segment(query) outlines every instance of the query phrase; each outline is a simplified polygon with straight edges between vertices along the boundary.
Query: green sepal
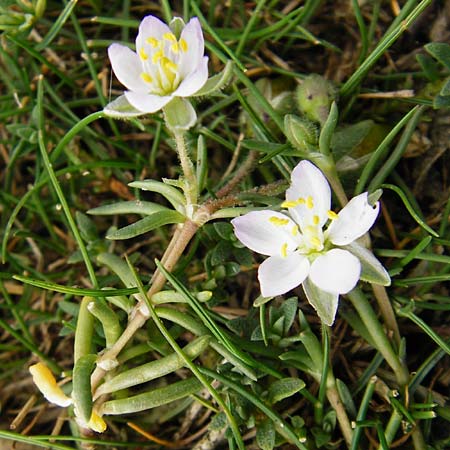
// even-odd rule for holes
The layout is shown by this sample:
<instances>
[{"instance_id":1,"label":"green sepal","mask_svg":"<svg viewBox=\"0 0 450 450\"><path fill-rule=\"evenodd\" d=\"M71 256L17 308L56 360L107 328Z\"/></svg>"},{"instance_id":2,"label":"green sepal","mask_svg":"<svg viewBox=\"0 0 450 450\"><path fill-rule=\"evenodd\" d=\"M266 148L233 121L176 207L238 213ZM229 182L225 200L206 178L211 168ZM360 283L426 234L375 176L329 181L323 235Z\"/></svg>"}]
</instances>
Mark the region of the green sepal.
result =
<instances>
[{"instance_id":1,"label":"green sepal","mask_svg":"<svg viewBox=\"0 0 450 450\"><path fill-rule=\"evenodd\" d=\"M351 243L342 247L350 252L359 259L361 266L361 271L360 280L379 285L388 286L391 284L391 279L387 271L380 262L373 254L372 252L356 242Z\"/></svg>"},{"instance_id":2,"label":"green sepal","mask_svg":"<svg viewBox=\"0 0 450 450\"><path fill-rule=\"evenodd\" d=\"M73 387L72 396L74 403L76 414L84 423L88 423L91 417L93 401L92 402L91 381L91 377L96 361L96 355L90 354L81 357L76 361L73 372Z\"/></svg>"},{"instance_id":3,"label":"green sepal","mask_svg":"<svg viewBox=\"0 0 450 450\"><path fill-rule=\"evenodd\" d=\"M318 130L315 124L307 119L290 114L287 114L284 119L284 130L287 138L293 146L303 154L307 155L312 152L316 151L318 140Z\"/></svg>"},{"instance_id":4,"label":"green sepal","mask_svg":"<svg viewBox=\"0 0 450 450\"><path fill-rule=\"evenodd\" d=\"M329 155L332 138L338 121L338 110L337 106L334 101L332 104L327 118L323 125L319 138L319 147L320 153L325 155Z\"/></svg>"},{"instance_id":5,"label":"green sepal","mask_svg":"<svg viewBox=\"0 0 450 450\"><path fill-rule=\"evenodd\" d=\"M228 60L223 70L219 73L209 78L201 89L191 96L194 97L207 96L218 92L224 88L229 84L231 80L233 75L234 63L230 60Z\"/></svg>"},{"instance_id":6,"label":"green sepal","mask_svg":"<svg viewBox=\"0 0 450 450\"><path fill-rule=\"evenodd\" d=\"M169 24L169 27L177 39L177 40L180 38L182 31L185 26L185 24L184 20L180 17L173 17Z\"/></svg>"},{"instance_id":7,"label":"green sepal","mask_svg":"<svg viewBox=\"0 0 450 450\"><path fill-rule=\"evenodd\" d=\"M167 105L163 107L164 116L166 124L170 129L177 130L187 130L194 126L197 120L197 116L195 111L191 103L187 99L179 97L174 97Z\"/></svg>"},{"instance_id":8,"label":"green sepal","mask_svg":"<svg viewBox=\"0 0 450 450\"><path fill-rule=\"evenodd\" d=\"M302 285L307 298L310 303L316 311L319 317L324 324L329 326L333 325L338 305L338 295L336 294L329 293L320 289L307 279L302 283Z\"/></svg>"},{"instance_id":9,"label":"green sepal","mask_svg":"<svg viewBox=\"0 0 450 450\"><path fill-rule=\"evenodd\" d=\"M169 224L182 223L187 219L184 215L176 211L170 210L165 211L160 211L146 217L132 224L119 229L107 234L106 238L112 240L119 240L128 239L136 237L160 227Z\"/></svg>"},{"instance_id":10,"label":"green sepal","mask_svg":"<svg viewBox=\"0 0 450 450\"><path fill-rule=\"evenodd\" d=\"M154 389L145 393L123 399L107 401L102 406L100 411L102 416L104 414L113 415L117 415L133 413L153 408L184 398L197 392L202 389L202 383L196 378L192 377L182 381L176 382L160 388Z\"/></svg>"},{"instance_id":11,"label":"green sepal","mask_svg":"<svg viewBox=\"0 0 450 450\"><path fill-rule=\"evenodd\" d=\"M104 215L127 214L136 214L149 215L154 213L158 211L167 210L169 209L165 207L156 203L138 200L128 201L118 202L110 204L104 205L88 210L86 214L97 215Z\"/></svg>"},{"instance_id":12,"label":"green sepal","mask_svg":"<svg viewBox=\"0 0 450 450\"><path fill-rule=\"evenodd\" d=\"M146 114L145 112L138 110L131 105L126 98L125 95L121 95L116 99L106 105L103 110L106 116L119 119L124 119L136 117Z\"/></svg>"},{"instance_id":13,"label":"green sepal","mask_svg":"<svg viewBox=\"0 0 450 450\"><path fill-rule=\"evenodd\" d=\"M135 181L128 184L131 187L136 188L147 191L155 192L160 194L166 198L172 205L176 210L180 212L184 212L185 203L185 199L182 193L176 188L160 181L152 180L143 180L141 181Z\"/></svg>"}]
</instances>

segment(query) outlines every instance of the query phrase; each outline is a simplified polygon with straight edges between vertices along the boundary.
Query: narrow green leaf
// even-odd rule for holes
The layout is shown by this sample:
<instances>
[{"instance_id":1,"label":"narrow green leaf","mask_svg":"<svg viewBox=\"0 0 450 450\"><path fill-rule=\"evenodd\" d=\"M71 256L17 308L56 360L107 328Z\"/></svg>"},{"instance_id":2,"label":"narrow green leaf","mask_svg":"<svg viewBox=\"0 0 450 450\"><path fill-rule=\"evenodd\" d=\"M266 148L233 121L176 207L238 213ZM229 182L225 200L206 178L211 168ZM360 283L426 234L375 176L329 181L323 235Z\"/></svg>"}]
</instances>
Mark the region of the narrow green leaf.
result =
<instances>
[{"instance_id":1,"label":"narrow green leaf","mask_svg":"<svg viewBox=\"0 0 450 450\"><path fill-rule=\"evenodd\" d=\"M120 415L138 412L164 405L191 395L202 389L202 384L197 378L193 377L185 380L176 382L160 388L154 389L142 394L118 400L111 400L104 403L101 408L101 413L109 415Z\"/></svg>"},{"instance_id":2,"label":"narrow green leaf","mask_svg":"<svg viewBox=\"0 0 450 450\"><path fill-rule=\"evenodd\" d=\"M277 380L270 385L268 393L269 393L269 399L272 404L276 403L295 394L301 390L306 386L304 381L298 378L284 378L280 380Z\"/></svg>"},{"instance_id":3,"label":"narrow green leaf","mask_svg":"<svg viewBox=\"0 0 450 450\"><path fill-rule=\"evenodd\" d=\"M268 419L263 420L257 427L256 436L256 441L258 445L261 450L272 450L275 445L275 440L276 434L274 425L272 421Z\"/></svg>"},{"instance_id":4,"label":"narrow green leaf","mask_svg":"<svg viewBox=\"0 0 450 450\"><path fill-rule=\"evenodd\" d=\"M150 191L158 193L165 197L173 206L177 211L182 212L184 211L184 206L186 202L184 197L182 193L176 188L165 183L159 181L153 180L144 180L140 181L136 181L129 183L129 186L147 191Z\"/></svg>"},{"instance_id":5,"label":"narrow green leaf","mask_svg":"<svg viewBox=\"0 0 450 450\"><path fill-rule=\"evenodd\" d=\"M131 201L127 201L104 205L88 210L87 213L93 215L104 215L127 214L135 214L150 215L156 212L170 209L156 203L138 200L133 200Z\"/></svg>"},{"instance_id":6,"label":"narrow green leaf","mask_svg":"<svg viewBox=\"0 0 450 450\"><path fill-rule=\"evenodd\" d=\"M139 385L164 376L177 370L186 365L182 357L175 352L162 358L125 371L108 380L97 389L95 396L97 398L101 395L113 392L133 386ZM210 336L201 336L185 346L182 350L189 359L194 359L207 349L211 338Z\"/></svg>"},{"instance_id":7,"label":"narrow green leaf","mask_svg":"<svg viewBox=\"0 0 450 450\"><path fill-rule=\"evenodd\" d=\"M90 378L96 362L96 355L90 354L80 357L75 363L73 374L73 389L72 396L77 415L81 418L84 423L88 423L91 417L92 411L92 402L91 383Z\"/></svg>"},{"instance_id":8,"label":"narrow green leaf","mask_svg":"<svg viewBox=\"0 0 450 450\"><path fill-rule=\"evenodd\" d=\"M171 210L163 211L156 212L132 224L112 232L106 236L107 239L118 240L134 238L155 229L168 224L182 223L186 220L185 216L178 212Z\"/></svg>"}]
</instances>

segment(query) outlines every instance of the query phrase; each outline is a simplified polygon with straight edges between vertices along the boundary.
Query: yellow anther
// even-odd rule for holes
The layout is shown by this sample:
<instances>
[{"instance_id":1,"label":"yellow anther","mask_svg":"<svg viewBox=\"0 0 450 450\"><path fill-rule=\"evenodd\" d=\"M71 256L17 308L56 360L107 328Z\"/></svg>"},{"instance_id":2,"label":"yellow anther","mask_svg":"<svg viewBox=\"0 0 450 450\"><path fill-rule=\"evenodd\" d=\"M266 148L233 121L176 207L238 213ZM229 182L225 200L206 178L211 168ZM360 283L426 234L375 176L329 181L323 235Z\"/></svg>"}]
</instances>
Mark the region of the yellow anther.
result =
<instances>
[{"instance_id":1,"label":"yellow anther","mask_svg":"<svg viewBox=\"0 0 450 450\"><path fill-rule=\"evenodd\" d=\"M306 203L305 199L301 197L296 200L297 205L301 205Z\"/></svg>"},{"instance_id":2,"label":"yellow anther","mask_svg":"<svg viewBox=\"0 0 450 450\"><path fill-rule=\"evenodd\" d=\"M299 230L298 226L296 225L294 225L291 230L291 234L294 236L296 236L298 234Z\"/></svg>"},{"instance_id":3,"label":"yellow anther","mask_svg":"<svg viewBox=\"0 0 450 450\"><path fill-rule=\"evenodd\" d=\"M293 208L293 207L297 206L297 205L296 201L284 201L281 205L282 208Z\"/></svg>"},{"instance_id":4,"label":"yellow anther","mask_svg":"<svg viewBox=\"0 0 450 450\"><path fill-rule=\"evenodd\" d=\"M284 243L281 248L281 255L283 258L287 257L287 250L288 244L286 243Z\"/></svg>"},{"instance_id":5,"label":"yellow anther","mask_svg":"<svg viewBox=\"0 0 450 450\"><path fill-rule=\"evenodd\" d=\"M172 42L177 42L177 40L174 34L168 32L164 34L163 37L165 39Z\"/></svg>"},{"instance_id":6,"label":"yellow anther","mask_svg":"<svg viewBox=\"0 0 450 450\"><path fill-rule=\"evenodd\" d=\"M143 47L139 49L139 55L141 59L145 61L146 60L148 59L148 56Z\"/></svg>"},{"instance_id":7,"label":"yellow anther","mask_svg":"<svg viewBox=\"0 0 450 450\"><path fill-rule=\"evenodd\" d=\"M188 48L188 45L185 39L181 38L179 41L179 46L180 44L181 49L183 52L187 52Z\"/></svg>"},{"instance_id":8,"label":"yellow anther","mask_svg":"<svg viewBox=\"0 0 450 450\"><path fill-rule=\"evenodd\" d=\"M162 59L164 57L164 53L160 50L156 52L155 52L152 57L152 62L153 64L157 64L161 58Z\"/></svg>"},{"instance_id":9,"label":"yellow anther","mask_svg":"<svg viewBox=\"0 0 450 450\"><path fill-rule=\"evenodd\" d=\"M146 42L154 48L156 48L158 45L158 40L152 37L150 37L146 39Z\"/></svg>"},{"instance_id":10,"label":"yellow anther","mask_svg":"<svg viewBox=\"0 0 450 450\"><path fill-rule=\"evenodd\" d=\"M179 52L179 46L178 42L176 42L171 45L171 49L173 53L178 54Z\"/></svg>"},{"instance_id":11,"label":"yellow anther","mask_svg":"<svg viewBox=\"0 0 450 450\"><path fill-rule=\"evenodd\" d=\"M338 213L337 215L334 211L330 210L328 212L327 210L327 215L329 219L334 220L336 220L338 217Z\"/></svg>"},{"instance_id":12,"label":"yellow anther","mask_svg":"<svg viewBox=\"0 0 450 450\"><path fill-rule=\"evenodd\" d=\"M308 209L313 209L314 205L313 200L314 199L310 196L309 195L306 199L306 205Z\"/></svg>"},{"instance_id":13,"label":"yellow anther","mask_svg":"<svg viewBox=\"0 0 450 450\"><path fill-rule=\"evenodd\" d=\"M147 83L151 83L153 82L153 78L147 73L146 72L142 72L141 75L140 75L144 82L145 81Z\"/></svg>"},{"instance_id":14,"label":"yellow anther","mask_svg":"<svg viewBox=\"0 0 450 450\"><path fill-rule=\"evenodd\" d=\"M274 216L270 217L268 220L276 226L283 226L288 224L289 222L289 220L287 219L281 218Z\"/></svg>"},{"instance_id":15,"label":"yellow anther","mask_svg":"<svg viewBox=\"0 0 450 450\"><path fill-rule=\"evenodd\" d=\"M318 225L320 223L320 219L318 215L314 215L312 219L314 225Z\"/></svg>"}]
</instances>

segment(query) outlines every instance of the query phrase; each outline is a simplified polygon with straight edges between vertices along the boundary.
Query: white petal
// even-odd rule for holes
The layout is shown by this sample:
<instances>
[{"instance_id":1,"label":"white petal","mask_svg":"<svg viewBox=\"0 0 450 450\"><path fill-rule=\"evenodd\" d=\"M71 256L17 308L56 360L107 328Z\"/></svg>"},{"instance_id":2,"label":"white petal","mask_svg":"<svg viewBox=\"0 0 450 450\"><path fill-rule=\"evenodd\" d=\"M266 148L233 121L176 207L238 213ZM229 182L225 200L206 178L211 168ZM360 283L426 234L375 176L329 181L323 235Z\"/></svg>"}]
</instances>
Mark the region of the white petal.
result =
<instances>
[{"instance_id":1,"label":"white petal","mask_svg":"<svg viewBox=\"0 0 450 450\"><path fill-rule=\"evenodd\" d=\"M200 65L198 66L197 70L188 75L180 84L178 88L174 91L173 95L180 97L186 97L190 96L194 94L203 87L206 82L208 78L208 57L204 57L201 61Z\"/></svg>"},{"instance_id":2,"label":"white petal","mask_svg":"<svg viewBox=\"0 0 450 450\"><path fill-rule=\"evenodd\" d=\"M180 36L180 41L183 39L187 45L187 52L180 54L180 66L179 68L182 79L197 69L201 62L204 52L204 39L200 23L198 18L194 17L185 26Z\"/></svg>"},{"instance_id":3,"label":"white petal","mask_svg":"<svg viewBox=\"0 0 450 450\"><path fill-rule=\"evenodd\" d=\"M333 325L338 305L339 294L326 292L320 289L307 278L302 285L306 296L309 302L316 311L323 323L329 326Z\"/></svg>"},{"instance_id":4,"label":"white petal","mask_svg":"<svg viewBox=\"0 0 450 450\"><path fill-rule=\"evenodd\" d=\"M156 17L149 15L144 18L140 23L138 35L136 39L136 49L142 48L146 45L145 40L149 38L153 38L160 41L165 33L172 33L169 26Z\"/></svg>"},{"instance_id":5,"label":"white petal","mask_svg":"<svg viewBox=\"0 0 450 450\"><path fill-rule=\"evenodd\" d=\"M258 277L261 289L261 293L263 297L271 297L283 294L298 286L304 281L308 274L310 267L308 259L297 252L293 252L284 258L279 256L272 256L265 260L260 266L258 272Z\"/></svg>"},{"instance_id":6,"label":"white petal","mask_svg":"<svg viewBox=\"0 0 450 450\"><path fill-rule=\"evenodd\" d=\"M371 228L377 217L379 212L379 202L376 203L375 208L368 203L368 194L365 192L355 197L341 210L336 219L332 221L327 231L327 237L334 245L345 245L352 242L366 233Z\"/></svg>"},{"instance_id":7,"label":"white petal","mask_svg":"<svg viewBox=\"0 0 450 450\"><path fill-rule=\"evenodd\" d=\"M118 79L125 87L131 91L145 93L149 90L146 84L140 76L143 70L140 60L137 54L127 47L116 43L109 46L108 53L114 73Z\"/></svg>"},{"instance_id":8,"label":"white petal","mask_svg":"<svg viewBox=\"0 0 450 450\"><path fill-rule=\"evenodd\" d=\"M292 252L297 248L298 242L298 237L294 235L298 228L293 220L284 214L269 210L264 211L254 211L232 220L231 222L234 227L234 231L238 239L246 246L252 250L264 255L272 256L273 255L282 256L283 250L287 254Z\"/></svg>"},{"instance_id":9,"label":"white petal","mask_svg":"<svg viewBox=\"0 0 450 450\"><path fill-rule=\"evenodd\" d=\"M55 379L52 373L48 367L41 362L29 367L33 380L33 381L47 400L52 403L62 407L67 407L72 403L72 399L64 394L61 388L57 384Z\"/></svg>"},{"instance_id":10,"label":"white petal","mask_svg":"<svg viewBox=\"0 0 450 450\"><path fill-rule=\"evenodd\" d=\"M330 293L339 294L345 294L355 287L360 277L361 269L360 261L348 251L340 249L333 249L317 257L312 264L309 276L310 280L320 289Z\"/></svg>"},{"instance_id":11,"label":"white petal","mask_svg":"<svg viewBox=\"0 0 450 450\"><path fill-rule=\"evenodd\" d=\"M172 96L160 96L152 94L141 94L134 92L127 91L125 94L126 98L131 105L138 110L147 113L153 113L159 110L165 106L172 98Z\"/></svg>"},{"instance_id":12,"label":"white petal","mask_svg":"<svg viewBox=\"0 0 450 450\"><path fill-rule=\"evenodd\" d=\"M302 198L305 202L289 210L295 218L304 230L306 226L313 224L322 227L326 222L328 218L327 214L330 209L331 203L331 192L329 184L322 172L314 165L305 159L299 163L294 169L291 175L291 186L286 192L286 198L288 202L295 202ZM317 219L313 218L317 215Z\"/></svg>"}]
</instances>

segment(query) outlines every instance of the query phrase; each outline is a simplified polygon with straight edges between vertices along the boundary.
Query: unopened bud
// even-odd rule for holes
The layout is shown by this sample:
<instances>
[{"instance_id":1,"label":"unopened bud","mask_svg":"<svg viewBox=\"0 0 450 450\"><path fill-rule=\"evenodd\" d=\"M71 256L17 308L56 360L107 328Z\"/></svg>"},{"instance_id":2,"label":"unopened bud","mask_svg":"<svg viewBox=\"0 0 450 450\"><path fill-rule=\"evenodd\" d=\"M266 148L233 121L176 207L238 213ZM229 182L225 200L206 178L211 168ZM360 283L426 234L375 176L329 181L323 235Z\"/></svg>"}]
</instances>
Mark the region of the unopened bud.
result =
<instances>
[{"instance_id":1,"label":"unopened bud","mask_svg":"<svg viewBox=\"0 0 450 450\"><path fill-rule=\"evenodd\" d=\"M331 105L337 98L337 89L332 82L329 81L319 75L314 74L307 77L297 89L297 100L300 111L309 119L322 125L324 124L327 119Z\"/></svg>"}]
</instances>

